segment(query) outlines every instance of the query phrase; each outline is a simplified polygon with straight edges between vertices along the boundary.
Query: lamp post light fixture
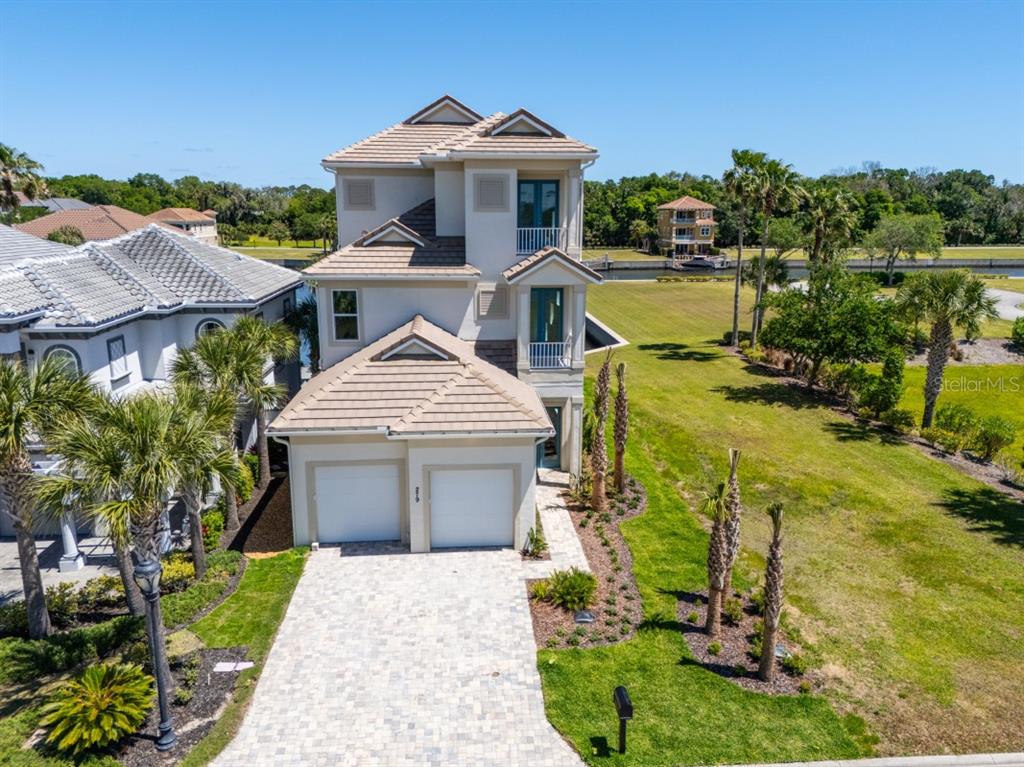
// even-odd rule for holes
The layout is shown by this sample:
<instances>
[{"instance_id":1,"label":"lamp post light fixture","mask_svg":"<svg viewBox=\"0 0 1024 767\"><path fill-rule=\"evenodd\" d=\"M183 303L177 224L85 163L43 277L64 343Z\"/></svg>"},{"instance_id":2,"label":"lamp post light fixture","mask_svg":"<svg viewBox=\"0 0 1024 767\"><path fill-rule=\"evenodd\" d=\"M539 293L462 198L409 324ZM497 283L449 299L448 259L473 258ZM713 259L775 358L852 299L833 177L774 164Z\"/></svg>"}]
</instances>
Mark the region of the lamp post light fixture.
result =
<instances>
[{"instance_id":1,"label":"lamp post light fixture","mask_svg":"<svg viewBox=\"0 0 1024 767\"><path fill-rule=\"evenodd\" d=\"M613 696L613 700L619 720L619 754L626 754L626 721L633 719L633 705L627 690L624 686L618 686L614 689Z\"/></svg>"},{"instance_id":2,"label":"lamp post light fixture","mask_svg":"<svg viewBox=\"0 0 1024 767\"><path fill-rule=\"evenodd\" d=\"M168 681L165 676L166 663L165 649L157 639L162 621L159 597L160 593L159 589L162 572L162 566L158 558L135 561L133 577L147 603L147 619L149 623L150 648L157 687L160 722L158 726L158 737L155 744L158 751L166 751L172 748L177 740L171 720L168 697Z\"/></svg>"}]
</instances>

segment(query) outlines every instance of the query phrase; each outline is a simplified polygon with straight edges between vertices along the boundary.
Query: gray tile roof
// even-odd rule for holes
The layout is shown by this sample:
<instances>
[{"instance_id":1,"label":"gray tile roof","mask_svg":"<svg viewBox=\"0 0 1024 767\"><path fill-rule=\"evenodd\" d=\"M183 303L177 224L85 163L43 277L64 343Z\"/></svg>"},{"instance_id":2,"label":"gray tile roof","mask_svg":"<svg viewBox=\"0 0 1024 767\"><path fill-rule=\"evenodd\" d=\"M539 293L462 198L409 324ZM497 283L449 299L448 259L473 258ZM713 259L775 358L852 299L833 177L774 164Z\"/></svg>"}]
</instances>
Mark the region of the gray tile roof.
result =
<instances>
[{"instance_id":1,"label":"gray tile roof","mask_svg":"<svg viewBox=\"0 0 1024 767\"><path fill-rule=\"evenodd\" d=\"M9 226L0 224L0 264L11 263L27 258L42 256L57 255L71 251L71 247L19 231Z\"/></svg>"},{"instance_id":2,"label":"gray tile roof","mask_svg":"<svg viewBox=\"0 0 1024 767\"><path fill-rule=\"evenodd\" d=\"M45 307L45 313L38 326L88 328L137 313L205 305L225 305L252 306L282 291L301 286L302 280L295 272L205 243L155 224L108 241L92 242L52 255L27 259L0 266L0 323L12 320L32 308Z\"/></svg>"}]
</instances>

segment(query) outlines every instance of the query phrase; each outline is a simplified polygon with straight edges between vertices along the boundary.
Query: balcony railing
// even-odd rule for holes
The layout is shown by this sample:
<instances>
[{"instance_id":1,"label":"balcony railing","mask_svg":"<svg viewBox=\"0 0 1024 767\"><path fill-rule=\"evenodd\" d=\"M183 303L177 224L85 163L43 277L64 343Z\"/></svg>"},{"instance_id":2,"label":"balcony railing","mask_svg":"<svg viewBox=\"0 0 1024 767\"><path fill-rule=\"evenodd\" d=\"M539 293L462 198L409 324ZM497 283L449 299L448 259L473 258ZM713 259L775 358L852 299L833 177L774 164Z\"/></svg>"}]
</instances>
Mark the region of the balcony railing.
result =
<instances>
[{"instance_id":1,"label":"balcony railing","mask_svg":"<svg viewBox=\"0 0 1024 767\"><path fill-rule=\"evenodd\" d=\"M563 369L571 366L571 348L572 342L571 337L562 342L530 342L529 347L530 369Z\"/></svg>"},{"instance_id":2,"label":"balcony railing","mask_svg":"<svg viewBox=\"0 0 1024 767\"><path fill-rule=\"evenodd\" d=\"M567 229L563 227L537 227L525 228L519 227L517 231L517 255L527 255L548 247L554 247L565 252L567 237Z\"/></svg>"}]
</instances>

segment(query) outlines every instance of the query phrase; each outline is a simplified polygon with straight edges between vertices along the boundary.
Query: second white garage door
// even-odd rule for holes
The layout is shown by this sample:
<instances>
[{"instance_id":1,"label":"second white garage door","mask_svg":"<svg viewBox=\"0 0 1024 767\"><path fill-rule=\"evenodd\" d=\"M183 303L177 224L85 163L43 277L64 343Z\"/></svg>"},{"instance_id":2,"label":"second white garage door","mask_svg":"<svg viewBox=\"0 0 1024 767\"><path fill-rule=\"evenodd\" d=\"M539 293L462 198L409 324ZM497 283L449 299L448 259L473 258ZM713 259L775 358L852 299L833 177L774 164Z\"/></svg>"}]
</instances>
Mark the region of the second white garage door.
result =
<instances>
[{"instance_id":1,"label":"second white garage door","mask_svg":"<svg viewBox=\"0 0 1024 767\"><path fill-rule=\"evenodd\" d=\"M400 540L400 486L398 465L392 464L337 465L316 467L316 501L319 543L331 543Z\"/></svg>"},{"instance_id":2,"label":"second white garage door","mask_svg":"<svg viewBox=\"0 0 1024 767\"><path fill-rule=\"evenodd\" d=\"M430 514L431 548L491 546L509 546L513 544L513 528L514 472L510 467L489 469L436 470L430 472Z\"/></svg>"}]
</instances>

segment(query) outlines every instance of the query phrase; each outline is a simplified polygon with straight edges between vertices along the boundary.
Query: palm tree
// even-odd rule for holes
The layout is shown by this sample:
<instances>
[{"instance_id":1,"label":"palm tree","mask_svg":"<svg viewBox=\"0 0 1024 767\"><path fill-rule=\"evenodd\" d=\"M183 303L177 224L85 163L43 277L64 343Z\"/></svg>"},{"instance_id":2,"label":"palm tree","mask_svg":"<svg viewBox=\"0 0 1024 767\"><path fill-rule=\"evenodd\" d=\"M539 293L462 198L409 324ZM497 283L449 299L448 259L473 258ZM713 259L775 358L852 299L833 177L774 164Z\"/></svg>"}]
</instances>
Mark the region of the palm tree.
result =
<instances>
[{"instance_id":1,"label":"palm tree","mask_svg":"<svg viewBox=\"0 0 1024 767\"><path fill-rule=\"evenodd\" d=\"M278 363L294 359L298 351L298 341L293 331L283 323L268 324L255 317L247 315L239 319L232 328L231 335L235 337L239 360L238 371L242 374L238 382L242 396L252 410L256 421L257 433L256 447L259 458L259 488L264 489L269 485L270 475L269 447L267 437L267 412L281 405L288 395L285 386L266 383L265 366L269 358Z\"/></svg>"},{"instance_id":2,"label":"palm tree","mask_svg":"<svg viewBox=\"0 0 1024 767\"><path fill-rule=\"evenodd\" d=\"M808 256L811 264L830 258L851 238L856 221L854 210L857 201L849 191L835 183L821 182L807 190L803 216L806 228L811 236L811 246Z\"/></svg>"},{"instance_id":3,"label":"palm tree","mask_svg":"<svg viewBox=\"0 0 1024 767\"><path fill-rule=\"evenodd\" d=\"M628 433L628 420L629 416L628 397L626 386L626 363L620 363L616 369L618 387L615 400L614 431L613 437L615 449L614 472L614 485L617 493L623 493L625 489L624 457Z\"/></svg>"},{"instance_id":4,"label":"palm tree","mask_svg":"<svg viewBox=\"0 0 1024 767\"><path fill-rule=\"evenodd\" d=\"M176 388L177 399L188 414L188 419L181 427L193 430L193 438L196 448L181 468L183 479L179 489L188 515L190 543L196 578L203 578L207 568L201 517L203 502L211 487L214 477L230 487L238 484L238 466L234 458L234 450L224 446L222 436L233 425L236 414L235 399L230 393L217 390L206 392L181 383Z\"/></svg>"},{"instance_id":5,"label":"palm tree","mask_svg":"<svg viewBox=\"0 0 1024 767\"><path fill-rule=\"evenodd\" d=\"M765 284L764 276L771 218L777 212L787 210L795 206L803 196L803 190L799 183L799 176L793 171L791 166L774 159L769 159L760 166L755 173L755 185L759 209L762 216L761 259L759 264L751 338L751 346L756 345L757 335L762 323L763 311L761 305Z\"/></svg>"},{"instance_id":6,"label":"palm tree","mask_svg":"<svg viewBox=\"0 0 1024 767\"><path fill-rule=\"evenodd\" d=\"M767 511L772 523L772 538L767 559L764 594L765 600L761 649L758 674L763 681L771 681L775 672L775 657L776 643L783 602L783 580L784 576L782 542L783 505L776 502L768 506Z\"/></svg>"},{"instance_id":7,"label":"palm tree","mask_svg":"<svg viewBox=\"0 0 1024 767\"><path fill-rule=\"evenodd\" d=\"M34 639L50 634L51 629L33 531L36 514L35 482L28 447L38 442L57 419L79 407L89 396L91 390L87 379L69 370L67 364L55 358L45 359L29 371L20 361L0 358L0 498L5 500L4 513L10 518L16 537L22 581L27 610L29 634Z\"/></svg>"},{"instance_id":8,"label":"palm tree","mask_svg":"<svg viewBox=\"0 0 1024 767\"><path fill-rule=\"evenodd\" d=\"M766 154L749 150L741 150L733 149L732 153L733 167L725 172L723 179L726 191L738 205L737 227L738 231L738 244L734 291L732 341L733 346L739 345L739 320L743 257L743 245L749 210L755 200L755 191L754 182L757 169L761 167L766 159Z\"/></svg>"},{"instance_id":9,"label":"palm tree","mask_svg":"<svg viewBox=\"0 0 1024 767\"><path fill-rule=\"evenodd\" d=\"M315 293L303 298L288 312L283 321L289 327L305 342L309 349L310 365L312 373L319 372L320 362L319 337L319 323Z\"/></svg>"},{"instance_id":10,"label":"palm tree","mask_svg":"<svg viewBox=\"0 0 1024 767\"><path fill-rule=\"evenodd\" d=\"M233 336L226 330L212 334L200 336L191 348L179 350L172 366L172 379L176 387L187 385L231 400L236 417L224 430L221 445L234 453L236 421L239 408L239 387L240 373ZM225 526L228 531L236 531L240 526L237 496L234 483L226 482L223 487L225 498Z\"/></svg>"},{"instance_id":11,"label":"palm tree","mask_svg":"<svg viewBox=\"0 0 1024 767\"><path fill-rule=\"evenodd\" d=\"M707 561L708 583L708 603L705 624L705 632L712 637L720 635L722 599L726 567L726 527L728 516L726 501L726 483L719 483L715 488L706 492L701 504L702 510L711 517L712 525L709 541Z\"/></svg>"},{"instance_id":12,"label":"palm tree","mask_svg":"<svg viewBox=\"0 0 1024 767\"><path fill-rule=\"evenodd\" d=\"M954 339L954 328L963 328L969 338L978 336L982 322L987 319L997 319L996 299L989 296L981 279L966 270L944 270L913 274L900 288L896 297L897 306L907 318L915 322L923 321L931 324L924 392L925 404L921 425L926 428L931 426L937 400L941 390L944 371Z\"/></svg>"},{"instance_id":13,"label":"palm tree","mask_svg":"<svg viewBox=\"0 0 1024 767\"><path fill-rule=\"evenodd\" d=\"M740 490L738 479L738 465L740 457L740 450L730 447L729 454L730 470L726 500L726 504L728 515L726 526L726 531L725 575L723 585L723 599L729 599L732 594L732 574L738 555L740 547L740 528L742 509Z\"/></svg>"},{"instance_id":14,"label":"palm tree","mask_svg":"<svg viewBox=\"0 0 1024 767\"><path fill-rule=\"evenodd\" d=\"M606 478L608 462L605 432L610 391L610 362L611 356L610 351L606 356L597 376L594 405L595 425L591 449L592 483L592 505L595 511L604 512L607 508Z\"/></svg>"},{"instance_id":15,"label":"palm tree","mask_svg":"<svg viewBox=\"0 0 1024 767\"><path fill-rule=\"evenodd\" d=\"M43 166L15 148L0 143L0 208L16 211L21 203L16 193L20 191L31 201L47 193L45 180L38 174L43 170Z\"/></svg>"}]
</instances>

